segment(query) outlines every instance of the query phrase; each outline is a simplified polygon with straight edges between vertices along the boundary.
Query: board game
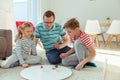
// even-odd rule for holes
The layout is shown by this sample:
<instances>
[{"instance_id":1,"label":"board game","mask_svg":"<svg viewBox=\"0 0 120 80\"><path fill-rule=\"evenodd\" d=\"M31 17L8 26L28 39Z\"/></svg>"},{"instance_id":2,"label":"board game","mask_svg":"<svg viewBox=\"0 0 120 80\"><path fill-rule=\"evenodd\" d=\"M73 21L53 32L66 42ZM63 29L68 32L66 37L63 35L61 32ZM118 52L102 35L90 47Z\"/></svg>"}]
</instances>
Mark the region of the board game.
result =
<instances>
[{"instance_id":1,"label":"board game","mask_svg":"<svg viewBox=\"0 0 120 80\"><path fill-rule=\"evenodd\" d=\"M38 66L34 66L27 68L23 69L20 73L21 76L26 79L31 80L62 80L66 78L67 78L72 75L72 70L68 68L63 66L53 65L38 65L40 66L36 65Z\"/></svg>"}]
</instances>

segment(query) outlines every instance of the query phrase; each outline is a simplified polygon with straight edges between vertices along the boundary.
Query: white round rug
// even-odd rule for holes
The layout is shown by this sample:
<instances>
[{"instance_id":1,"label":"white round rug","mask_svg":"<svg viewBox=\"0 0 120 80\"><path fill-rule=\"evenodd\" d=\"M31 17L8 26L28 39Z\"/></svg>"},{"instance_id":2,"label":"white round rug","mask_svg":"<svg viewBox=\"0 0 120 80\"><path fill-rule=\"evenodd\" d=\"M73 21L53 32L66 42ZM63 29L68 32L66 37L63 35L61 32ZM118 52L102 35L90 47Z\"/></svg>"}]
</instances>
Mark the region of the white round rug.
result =
<instances>
[{"instance_id":1,"label":"white round rug","mask_svg":"<svg viewBox=\"0 0 120 80\"><path fill-rule=\"evenodd\" d=\"M40 65L38 66L34 66L27 68L23 69L20 73L21 76L26 79L31 80L61 80L66 78L72 75L72 73L71 69L61 66L53 65Z\"/></svg>"}]
</instances>

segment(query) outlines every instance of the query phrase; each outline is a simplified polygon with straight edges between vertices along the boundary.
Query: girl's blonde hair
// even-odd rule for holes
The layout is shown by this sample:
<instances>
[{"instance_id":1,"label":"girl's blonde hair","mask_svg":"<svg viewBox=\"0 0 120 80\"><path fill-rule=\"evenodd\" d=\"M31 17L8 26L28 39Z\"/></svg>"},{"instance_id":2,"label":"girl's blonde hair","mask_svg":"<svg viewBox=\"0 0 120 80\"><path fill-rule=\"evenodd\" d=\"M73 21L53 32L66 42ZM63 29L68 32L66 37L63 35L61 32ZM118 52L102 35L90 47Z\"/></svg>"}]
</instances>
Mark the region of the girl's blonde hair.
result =
<instances>
[{"instance_id":1,"label":"girl's blonde hair","mask_svg":"<svg viewBox=\"0 0 120 80\"><path fill-rule=\"evenodd\" d=\"M23 35L21 31L22 30L23 30L28 27L33 27L29 22L25 22L20 26L18 28L18 32L15 39L15 43L18 39L21 39ZM34 39L34 35L32 33L31 37L32 41Z\"/></svg>"}]
</instances>

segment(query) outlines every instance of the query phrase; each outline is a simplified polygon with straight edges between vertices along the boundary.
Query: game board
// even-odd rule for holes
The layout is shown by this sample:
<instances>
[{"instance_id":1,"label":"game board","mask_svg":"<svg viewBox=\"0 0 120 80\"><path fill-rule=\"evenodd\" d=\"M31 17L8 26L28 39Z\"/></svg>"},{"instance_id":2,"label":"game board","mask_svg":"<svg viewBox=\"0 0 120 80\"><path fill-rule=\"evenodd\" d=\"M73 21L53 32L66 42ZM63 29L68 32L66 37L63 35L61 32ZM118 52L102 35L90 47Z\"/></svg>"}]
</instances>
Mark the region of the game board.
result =
<instances>
[{"instance_id":1,"label":"game board","mask_svg":"<svg viewBox=\"0 0 120 80\"><path fill-rule=\"evenodd\" d=\"M20 73L21 76L26 79L31 80L62 80L72 75L72 73L71 69L70 69L66 67L55 65L40 65L38 66L34 66L27 68L23 69Z\"/></svg>"}]
</instances>

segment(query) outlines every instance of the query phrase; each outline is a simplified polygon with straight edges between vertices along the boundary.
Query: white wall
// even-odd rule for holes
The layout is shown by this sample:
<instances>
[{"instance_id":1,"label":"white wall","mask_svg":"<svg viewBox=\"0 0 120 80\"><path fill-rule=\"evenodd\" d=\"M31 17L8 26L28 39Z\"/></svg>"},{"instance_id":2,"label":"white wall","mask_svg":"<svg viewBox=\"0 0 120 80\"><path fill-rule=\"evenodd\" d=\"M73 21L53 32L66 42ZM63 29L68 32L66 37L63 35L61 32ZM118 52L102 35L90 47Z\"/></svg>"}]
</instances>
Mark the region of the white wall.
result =
<instances>
[{"instance_id":1,"label":"white wall","mask_svg":"<svg viewBox=\"0 0 120 80\"><path fill-rule=\"evenodd\" d=\"M96 0L92 1L88 0L46 0L48 1L41 0L43 1L42 6L42 8L45 8L45 10L48 9L50 9L54 11L56 15L56 21L59 22L66 20L66 18L68 18L77 17L79 20L81 24L81 28L84 29L85 23L86 20L89 19L97 19L101 22L105 22L106 21L106 17L110 16L112 20L113 19L120 19L120 0ZM49 5L49 6L47 5L48 3ZM45 11L43 10L42 10L43 12Z\"/></svg>"},{"instance_id":2,"label":"white wall","mask_svg":"<svg viewBox=\"0 0 120 80\"><path fill-rule=\"evenodd\" d=\"M99 23L104 23L106 22L106 18L109 17L110 17L112 22L113 19L120 19L120 0L92 0L94 1L88 0L41 0L42 2L41 1L42 7L40 9L42 8L42 15L46 10L50 9L54 11L56 16L56 21L62 24L63 24L69 19L74 17L78 18L79 22L80 20L80 25L81 25L80 27L83 31L86 23L87 18L88 19L97 19L101 22ZM106 34L104 35L106 40L107 40L108 35ZM101 36L100 39L101 41Z\"/></svg>"},{"instance_id":3,"label":"white wall","mask_svg":"<svg viewBox=\"0 0 120 80\"><path fill-rule=\"evenodd\" d=\"M38 12L39 10L38 14L39 12L38 18L39 16L38 21L39 22L43 20L43 15L46 10L50 10L51 8L50 4L51 6L51 0L40 0L38 1L39 3L38 4L39 8Z\"/></svg>"}]
</instances>

